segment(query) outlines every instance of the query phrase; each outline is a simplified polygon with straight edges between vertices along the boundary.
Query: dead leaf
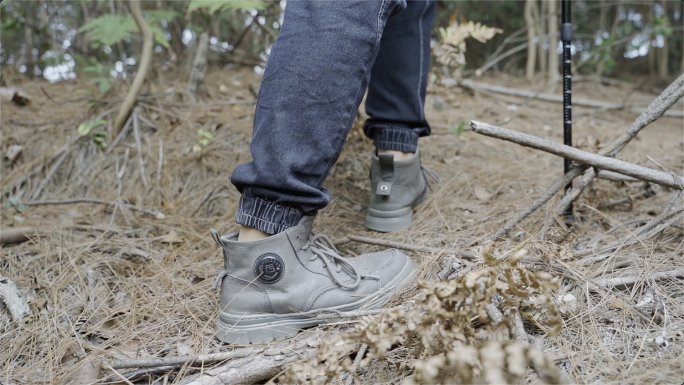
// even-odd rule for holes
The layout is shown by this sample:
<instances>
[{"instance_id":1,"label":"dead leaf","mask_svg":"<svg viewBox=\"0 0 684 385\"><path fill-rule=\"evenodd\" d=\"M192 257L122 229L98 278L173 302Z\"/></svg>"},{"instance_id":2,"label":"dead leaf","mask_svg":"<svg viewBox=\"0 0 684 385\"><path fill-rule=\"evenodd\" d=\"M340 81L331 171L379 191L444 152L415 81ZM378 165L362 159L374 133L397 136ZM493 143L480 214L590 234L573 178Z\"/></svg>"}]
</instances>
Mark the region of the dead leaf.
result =
<instances>
[{"instance_id":1,"label":"dead leaf","mask_svg":"<svg viewBox=\"0 0 684 385\"><path fill-rule=\"evenodd\" d=\"M487 190L480 186L476 186L473 188L473 192L476 199L482 201L486 201L492 198L493 194L489 193Z\"/></svg>"},{"instance_id":2,"label":"dead leaf","mask_svg":"<svg viewBox=\"0 0 684 385\"><path fill-rule=\"evenodd\" d=\"M176 232L172 230L170 233L160 238L160 241L164 243L175 244L181 243L183 241L182 240Z\"/></svg>"},{"instance_id":3,"label":"dead leaf","mask_svg":"<svg viewBox=\"0 0 684 385\"><path fill-rule=\"evenodd\" d=\"M29 104L30 100L28 96L22 91L14 88L6 87L0 87L0 94L5 100L13 102L17 105L22 106Z\"/></svg>"},{"instance_id":4,"label":"dead leaf","mask_svg":"<svg viewBox=\"0 0 684 385\"><path fill-rule=\"evenodd\" d=\"M227 93L229 92L229 88L225 85L224 84L220 84L219 87L219 91L222 93Z\"/></svg>"}]
</instances>

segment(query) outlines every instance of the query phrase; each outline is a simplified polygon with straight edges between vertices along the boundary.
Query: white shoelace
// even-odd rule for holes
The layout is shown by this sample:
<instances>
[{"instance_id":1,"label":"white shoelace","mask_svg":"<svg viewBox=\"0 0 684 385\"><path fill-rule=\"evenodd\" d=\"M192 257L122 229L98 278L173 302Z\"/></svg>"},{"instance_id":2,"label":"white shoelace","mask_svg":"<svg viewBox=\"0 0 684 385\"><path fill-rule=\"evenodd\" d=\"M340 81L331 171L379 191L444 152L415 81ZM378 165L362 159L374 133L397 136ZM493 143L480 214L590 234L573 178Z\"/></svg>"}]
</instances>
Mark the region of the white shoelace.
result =
<instances>
[{"instance_id":1,"label":"white shoelace","mask_svg":"<svg viewBox=\"0 0 684 385\"><path fill-rule=\"evenodd\" d=\"M331 279L338 285L346 289L353 290L358 287L361 279L374 279L379 280L379 277L369 276L365 276L358 273L352 264L348 262L346 258L341 256L331 240L325 234L315 234L311 233L307 242L302 248L302 250L310 250L313 254L310 261L320 258L328 272ZM344 269L350 276L355 277L355 281L351 284L345 284L338 275ZM331 263L335 265L335 269L331 267Z\"/></svg>"}]
</instances>

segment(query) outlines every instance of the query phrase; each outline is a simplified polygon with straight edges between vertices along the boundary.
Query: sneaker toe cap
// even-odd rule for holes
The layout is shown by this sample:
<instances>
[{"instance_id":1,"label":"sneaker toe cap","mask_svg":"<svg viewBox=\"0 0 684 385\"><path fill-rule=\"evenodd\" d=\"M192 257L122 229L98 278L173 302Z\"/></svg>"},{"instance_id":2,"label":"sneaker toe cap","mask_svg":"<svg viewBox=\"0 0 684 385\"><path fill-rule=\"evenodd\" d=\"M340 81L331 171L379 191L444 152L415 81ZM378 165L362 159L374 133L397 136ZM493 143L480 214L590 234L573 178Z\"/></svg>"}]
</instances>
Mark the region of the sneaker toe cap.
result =
<instances>
[{"instance_id":1,"label":"sneaker toe cap","mask_svg":"<svg viewBox=\"0 0 684 385\"><path fill-rule=\"evenodd\" d=\"M395 249L391 249L361 256L363 260L362 266L362 274L377 277L379 278L379 286L384 287L388 285L393 285L397 284L412 273L415 269L415 265L409 257L403 253Z\"/></svg>"}]
</instances>

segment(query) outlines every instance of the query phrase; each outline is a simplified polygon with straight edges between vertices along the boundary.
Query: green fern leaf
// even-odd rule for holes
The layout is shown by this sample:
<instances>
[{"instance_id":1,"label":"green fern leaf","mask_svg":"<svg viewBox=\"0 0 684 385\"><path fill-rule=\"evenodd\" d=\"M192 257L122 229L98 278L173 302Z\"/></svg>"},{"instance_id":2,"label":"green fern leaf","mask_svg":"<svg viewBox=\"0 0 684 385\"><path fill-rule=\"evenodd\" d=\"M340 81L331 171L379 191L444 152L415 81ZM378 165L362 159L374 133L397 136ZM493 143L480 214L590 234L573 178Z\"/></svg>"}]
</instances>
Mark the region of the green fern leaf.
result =
<instances>
[{"instance_id":1,"label":"green fern leaf","mask_svg":"<svg viewBox=\"0 0 684 385\"><path fill-rule=\"evenodd\" d=\"M81 27L78 32L86 32L88 39L99 42L104 45L113 45L126 38L130 38L137 30L137 26L132 17L124 15L116 15L106 14L90 21Z\"/></svg>"},{"instance_id":2,"label":"green fern leaf","mask_svg":"<svg viewBox=\"0 0 684 385\"><path fill-rule=\"evenodd\" d=\"M175 11L167 10L151 10L149 11L144 11L145 17L147 21L151 24L156 24L164 20L168 22L173 20L181 14Z\"/></svg>"},{"instance_id":3,"label":"green fern leaf","mask_svg":"<svg viewBox=\"0 0 684 385\"><path fill-rule=\"evenodd\" d=\"M218 11L227 10L236 10L245 11L250 9L263 10L266 8L266 3L258 0L191 0L190 4L188 8L188 12L191 12L201 8L207 9L210 14Z\"/></svg>"},{"instance_id":4,"label":"green fern leaf","mask_svg":"<svg viewBox=\"0 0 684 385\"><path fill-rule=\"evenodd\" d=\"M131 38L138 33L138 28L134 19L129 15L114 15L106 14L90 21L77 30L80 33L85 32L90 40L97 42L103 45L113 45L126 38ZM169 43L166 39L164 30L159 25L159 21L165 20L169 21L180 15L173 11L158 10L146 12L146 20L155 37L155 41L159 44L165 47L169 47Z\"/></svg>"}]
</instances>

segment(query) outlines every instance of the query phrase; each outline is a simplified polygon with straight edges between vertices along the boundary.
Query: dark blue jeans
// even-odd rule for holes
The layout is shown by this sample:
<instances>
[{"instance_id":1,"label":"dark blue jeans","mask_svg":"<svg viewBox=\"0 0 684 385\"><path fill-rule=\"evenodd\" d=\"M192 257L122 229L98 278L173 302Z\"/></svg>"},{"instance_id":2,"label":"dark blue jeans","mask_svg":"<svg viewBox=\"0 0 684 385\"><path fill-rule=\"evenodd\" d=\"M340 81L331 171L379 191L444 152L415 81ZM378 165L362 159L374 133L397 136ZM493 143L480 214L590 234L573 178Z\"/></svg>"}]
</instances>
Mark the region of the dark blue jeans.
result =
<instances>
[{"instance_id":1,"label":"dark blue jeans","mask_svg":"<svg viewBox=\"0 0 684 385\"><path fill-rule=\"evenodd\" d=\"M430 33L434 19L436 6L434 1L376 0L349 1L291 1L287 2L282 29L273 47L263 76L256 108L251 146L252 161L234 169L231 181L242 194L236 217L238 223L274 234L296 225L304 215L312 215L329 203L331 194L322 185L331 167L337 160L365 92L368 87L366 110L369 117L363 130L377 148L412 152L416 150L419 137L430 135L430 128L424 116L424 104L430 57Z\"/></svg>"}]
</instances>

